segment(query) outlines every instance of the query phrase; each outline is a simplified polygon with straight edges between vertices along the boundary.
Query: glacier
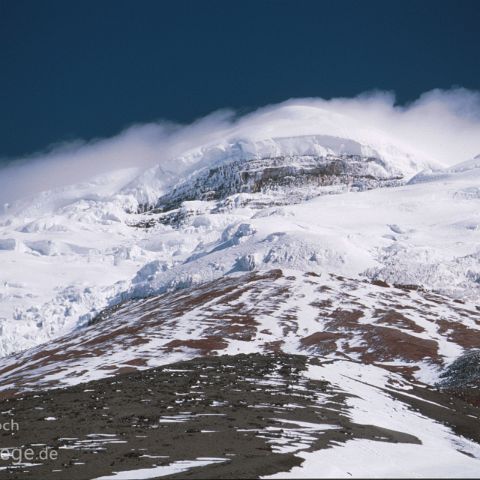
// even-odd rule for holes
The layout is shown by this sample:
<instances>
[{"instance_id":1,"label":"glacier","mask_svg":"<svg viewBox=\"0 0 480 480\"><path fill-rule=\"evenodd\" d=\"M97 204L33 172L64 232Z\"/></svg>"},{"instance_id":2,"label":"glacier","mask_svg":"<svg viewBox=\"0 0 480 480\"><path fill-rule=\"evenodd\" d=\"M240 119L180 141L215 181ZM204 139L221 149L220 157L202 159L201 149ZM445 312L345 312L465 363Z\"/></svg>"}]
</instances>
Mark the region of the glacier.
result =
<instances>
[{"instance_id":1,"label":"glacier","mask_svg":"<svg viewBox=\"0 0 480 480\"><path fill-rule=\"evenodd\" d=\"M120 169L77 184L46 191L5 206L0 221L0 355L7 355L55 338L71 330L82 327L103 310L125 300L163 292L247 271L281 267L325 272L418 286L478 304L480 280L478 159L448 168L383 133L366 129L343 116L313 108L286 106L270 123L268 112L251 123L233 129L224 138L190 149L170 160L147 169L137 168Z\"/></svg>"}]
</instances>

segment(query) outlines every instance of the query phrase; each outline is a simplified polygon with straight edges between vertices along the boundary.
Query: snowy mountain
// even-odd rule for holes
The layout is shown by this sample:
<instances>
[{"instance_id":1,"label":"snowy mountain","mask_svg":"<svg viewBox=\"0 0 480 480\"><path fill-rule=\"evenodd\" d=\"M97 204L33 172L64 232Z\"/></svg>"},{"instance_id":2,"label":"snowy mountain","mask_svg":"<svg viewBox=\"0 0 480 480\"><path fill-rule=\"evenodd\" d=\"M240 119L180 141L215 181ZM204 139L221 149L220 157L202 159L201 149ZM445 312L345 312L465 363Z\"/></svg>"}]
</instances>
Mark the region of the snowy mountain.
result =
<instances>
[{"instance_id":1,"label":"snowy mountain","mask_svg":"<svg viewBox=\"0 0 480 480\"><path fill-rule=\"evenodd\" d=\"M365 130L350 119L323 110L287 106L269 122L268 112L254 122L234 129L224 137L185 151L149 169L124 169L78 184L51 190L6 206L0 224L0 393L6 399L41 391L43 402L55 401L48 391L60 387L81 397L88 391L106 392L113 383L158 374L164 382L165 366L179 362L192 371L203 361L221 362L216 368L253 368L266 361L274 390L285 382L313 392L307 412L325 408L324 428L307 416L281 420L282 431L271 438L268 422L257 427L255 439L270 438L263 447L279 454L279 465L252 469L252 475L310 475L318 461L329 462L337 455L348 457L343 469L329 471L333 475L366 475L361 466L371 447L376 455L379 476L389 473L383 457L396 466L390 473L438 475L444 467L461 476L475 476L479 466L478 412L471 404L448 404L447 395L434 389L444 370L467 351L480 345L480 157L447 169L416 150L381 133ZM435 450L445 458L445 465L432 466L421 459ZM474 426L463 428L461 408L468 409ZM350 439L326 432L340 427L353 432ZM303 365L295 379L288 377L291 362ZM400 458L411 455L413 467L402 470ZM333 402L336 394L342 400L327 413L326 403ZM212 451L198 456L196 461L220 455ZM194 410L178 411L175 401L171 409L178 417ZM356 460L350 450L356 444L361 458ZM321 394L320 382L334 389ZM284 425L290 421L298 426L291 431ZM282 365L270 364L272 354Z\"/></svg>"},{"instance_id":2,"label":"snowy mountain","mask_svg":"<svg viewBox=\"0 0 480 480\"><path fill-rule=\"evenodd\" d=\"M196 149L171 162L180 173L172 173L163 165L141 173L133 169L116 172L83 184L65 187L10 206L1 219L0 244L2 257L0 318L2 331L0 353L8 354L56 337L83 323L106 307L127 298L212 279L229 272L279 267L310 269L353 276L362 275L395 283L416 284L462 298L476 299L478 287L477 212L475 195L475 164L470 170L441 174L442 184L419 182L433 174L419 174L407 185L415 170L420 171L426 164L413 155L394 148L364 146L355 141L316 135L224 144ZM325 194L342 193L339 197Z\"/></svg>"}]
</instances>

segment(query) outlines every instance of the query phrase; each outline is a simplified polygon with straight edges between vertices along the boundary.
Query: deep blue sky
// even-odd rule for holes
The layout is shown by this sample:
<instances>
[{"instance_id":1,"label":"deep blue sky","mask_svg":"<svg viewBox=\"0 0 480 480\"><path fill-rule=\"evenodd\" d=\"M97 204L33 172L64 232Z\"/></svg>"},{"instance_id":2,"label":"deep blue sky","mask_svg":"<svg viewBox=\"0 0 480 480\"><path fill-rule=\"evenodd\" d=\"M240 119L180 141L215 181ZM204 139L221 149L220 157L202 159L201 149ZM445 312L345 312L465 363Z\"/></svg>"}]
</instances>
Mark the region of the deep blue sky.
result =
<instances>
[{"instance_id":1,"label":"deep blue sky","mask_svg":"<svg viewBox=\"0 0 480 480\"><path fill-rule=\"evenodd\" d=\"M10 158L46 148L50 143L77 138L88 139L113 135L133 123L166 119L189 122L218 108L233 107L244 111L292 97L317 96L323 97L350 96L372 89L395 90L400 103L409 102L428 89L458 86L480 90L480 1L470 0L433 1L355 0L350 1L214 0L127 1L117 0L0 0L0 158Z\"/></svg>"}]
</instances>

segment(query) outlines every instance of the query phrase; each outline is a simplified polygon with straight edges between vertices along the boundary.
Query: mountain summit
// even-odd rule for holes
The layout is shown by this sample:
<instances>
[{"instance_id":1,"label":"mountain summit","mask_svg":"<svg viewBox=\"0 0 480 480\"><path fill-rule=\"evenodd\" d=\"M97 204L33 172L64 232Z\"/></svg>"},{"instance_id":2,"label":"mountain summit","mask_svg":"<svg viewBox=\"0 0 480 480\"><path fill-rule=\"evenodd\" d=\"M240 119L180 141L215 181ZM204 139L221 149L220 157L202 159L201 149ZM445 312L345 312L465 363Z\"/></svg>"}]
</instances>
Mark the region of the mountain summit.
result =
<instances>
[{"instance_id":1,"label":"mountain summit","mask_svg":"<svg viewBox=\"0 0 480 480\"><path fill-rule=\"evenodd\" d=\"M209 478L235 475L247 464L253 475L315 475L319 464L336 466L328 475L363 475L373 450L376 473L443 475L444 467L467 476L479 471L478 381L471 350L480 345L480 199L478 158L447 168L377 132L365 131L346 117L317 109L289 106L270 120L268 110L251 122L146 169L121 169L85 182L47 191L9 206L0 221L0 400L2 412L15 410L24 422L58 422L52 427L39 430L38 443L55 444L65 452L72 478L89 478L102 472L104 480L136 470L149 477L203 468ZM75 432L70 431L75 418L86 418L86 411L97 412ZM46 462L36 467L42 478L51 478L53 466ZM166 465L159 465L157 447L163 442ZM432 465L432 451L447 463ZM100 452L93 462L84 460L89 451ZM20 473L29 479L29 465L21 464ZM218 432L223 441L203 441ZM468 371L455 378L458 364ZM79 465L93 469L88 475Z\"/></svg>"}]
</instances>

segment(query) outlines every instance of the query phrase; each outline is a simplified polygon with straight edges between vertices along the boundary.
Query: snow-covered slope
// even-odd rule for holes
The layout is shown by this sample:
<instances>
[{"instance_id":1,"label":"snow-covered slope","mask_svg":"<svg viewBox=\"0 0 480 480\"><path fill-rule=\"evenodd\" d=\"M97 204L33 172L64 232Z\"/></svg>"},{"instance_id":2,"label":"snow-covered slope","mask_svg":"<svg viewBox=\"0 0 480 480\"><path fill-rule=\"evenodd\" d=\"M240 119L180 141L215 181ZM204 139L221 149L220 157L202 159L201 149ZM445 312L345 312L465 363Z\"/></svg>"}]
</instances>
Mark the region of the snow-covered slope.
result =
<instances>
[{"instance_id":1,"label":"snow-covered slope","mask_svg":"<svg viewBox=\"0 0 480 480\"><path fill-rule=\"evenodd\" d=\"M307 355L333 359L347 359L365 364L373 364L399 374L408 380L418 380L432 385L441 370L468 349L480 344L480 311L470 304L460 304L442 295L392 286L376 281L359 280L308 271L274 269L261 273L246 273L206 282L194 287L127 302L104 312L87 326L49 343L0 360L0 391L33 390L63 386L116 375L126 370L151 368L202 355L270 352Z\"/></svg>"},{"instance_id":2,"label":"snow-covered slope","mask_svg":"<svg viewBox=\"0 0 480 480\"><path fill-rule=\"evenodd\" d=\"M116 460L136 452L151 459L158 458L158 445L162 444L162 467L140 470L144 473L166 470L173 460L190 461L194 446L204 445L203 456L226 462L241 456L243 472L248 467L253 477L263 470L261 465L248 465L248 458L270 457L275 478L363 477L376 475L396 478L418 476L476 477L480 462L478 409L431 387L439 372L465 349L480 344L480 310L432 293L332 275L279 270L230 276L187 289L129 302L103 313L89 326L44 345L0 360L0 403L14 419L34 420L41 432L36 440L65 449L76 458L70 471L76 474L92 455L86 448L103 448L95 458L95 469L118 468L126 478L135 478L135 469L147 465L145 460L131 464ZM254 446L255 456L235 441L248 433L250 442L266 439L266 446ZM171 435L176 442L189 442L185 453L169 448ZM110 442L117 442L118 435L127 452L112 452ZM48 462L36 466L49 478ZM200 478L212 478L213 473L205 470ZM470 392L472 400L479 402L478 392ZM286 454L295 456L289 463Z\"/></svg>"},{"instance_id":3,"label":"snow-covered slope","mask_svg":"<svg viewBox=\"0 0 480 480\"><path fill-rule=\"evenodd\" d=\"M464 354L480 344L480 158L445 169L412 148L330 112L298 106L282 108L270 122L268 111L211 142L190 148L148 170L126 168L83 183L59 188L7 206L0 220L0 386L0 403L5 414L20 416L26 424L40 425L36 444L55 444L64 454L62 465L78 476L85 465L102 478L129 478L135 466L139 475L152 476L210 466L220 477L251 468L252 476L317 477L320 464L325 476L440 476L476 476L480 460L478 394L469 387L479 383L475 362L478 352ZM37 474L50 478L54 468L46 462L35 466ZM158 464L158 445L175 448ZM102 455L86 454L83 446L102 447ZM93 413L77 432L71 432L71 425ZM28 477L31 465L25 464L16 471ZM467 384L454 376L461 364ZM434 384L447 373L449 383ZM203 441L215 433L222 441ZM30 445L22 431L17 440Z\"/></svg>"},{"instance_id":4,"label":"snow-covered slope","mask_svg":"<svg viewBox=\"0 0 480 480\"><path fill-rule=\"evenodd\" d=\"M188 151L172 161L146 171L120 170L83 184L64 187L8 206L0 221L0 355L4 355L39 344L84 324L101 310L126 299L199 283L230 273L284 267L382 279L392 283L415 284L453 296L478 301L479 280L478 251L479 200L476 163L450 170L437 181L419 181L429 175L418 176L406 186L408 179L426 167L439 169L419 153L399 147L390 139L357 128L345 129L345 118L302 110L302 122L294 122L298 112L286 108L284 118L271 127L267 121L243 131L234 131L221 143L209 144ZM273 132L281 135L289 131L300 136L267 136Z\"/></svg>"}]
</instances>

